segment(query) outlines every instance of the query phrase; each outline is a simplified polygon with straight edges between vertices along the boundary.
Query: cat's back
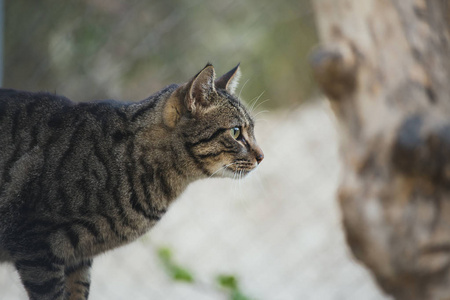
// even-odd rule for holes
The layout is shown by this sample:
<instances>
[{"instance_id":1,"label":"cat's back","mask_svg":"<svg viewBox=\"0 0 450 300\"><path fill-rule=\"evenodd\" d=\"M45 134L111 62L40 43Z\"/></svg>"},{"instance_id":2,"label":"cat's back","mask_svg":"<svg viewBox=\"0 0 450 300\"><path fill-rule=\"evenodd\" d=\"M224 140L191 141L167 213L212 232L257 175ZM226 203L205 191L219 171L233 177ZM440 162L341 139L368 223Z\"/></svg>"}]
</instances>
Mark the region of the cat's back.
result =
<instances>
[{"instance_id":1,"label":"cat's back","mask_svg":"<svg viewBox=\"0 0 450 300\"><path fill-rule=\"evenodd\" d=\"M3 195L11 193L5 191L7 186L12 186L14 182L28 180L30 176L42 173L44 168L48 171L44 173L48 178L63 163L70 164L64 167L70 169L89 157L93 149L112 149L113 142L117 142L114 149L122 149L118 144L127 137L125 128L128 118L126 111L128 107L125 103L105 100L90 102L73 102L65 97L45 92L32 92L7 89L0 89L0 202Z\"/></svg>"},{"instance_id":2,"label":"cat's back","mask_svg":"<svg viewBox=\"0 0 450 300\"><path fill-rule=\"evenodd\" d=\"M10 112L20 113L19 110L26 110L21 112L30 116L34 113L50 113L61 108L74 105L72 104L74 103L65 97L46 92L33 92L10 89L4 89L0 88L0 123L10 117L14 117Z\"/></svg>"},{"instance_id":3,"label":"cat's back","mask_svg":"<svg viewBox=\"0 0 450 300\"><path fill-rule=\"evenodd\" d=\"M27 127L38 126L41 121L62 110L73 105L73 102L66 98L58 95L45 92L31 92L8 89L0 89L0 125L1 129L0 136L4 136L10 134L14 134L15 132Z\"/></svg>"},{"instance_id":4,"label":"cat's back","mask_svg":"<svg viewBox=\"0 0 450 300\"><path fill-rule=\"evenodd\" d=\"M38 129L42 129L42 124L47 124L51 117L62 112L74 104L67 98L53 94L44 92L32 92L9 89L0 89L0 149L4 150L24 143L33 136L36 138L38 133Z\"/></svg>"},{"instance_id":5,"label":"cat's back","mask_svg":"<svg viewBox=\"0 0 450 300\"><path fill-rule=\"evenodd\" d=\"M69 108L73 106L73 102L64 97L49 93L43 92L32 92L9 89L0 89L0 162L7 160L12 160L20 155L36 146L45 137L48 125L51 119L56 115L60 115ZM0 167L4 168L6 166L2 165Z\"/></svg>"},{"instance_id":6,"label":"cat's back","mask_svg":"<svg viewBox=\"0 0 450 300\"><path fill-rule=\"evenodd\" d=\"M69 103L71 101L65 97L58 95L54 93L46 92L35 92L19 90L6 88L0 88L0 104L9 101L7 100L15 101L19 100L27 102L34 100L39 99L46 101L60 101Z\"/></svg>"}]
</instances>

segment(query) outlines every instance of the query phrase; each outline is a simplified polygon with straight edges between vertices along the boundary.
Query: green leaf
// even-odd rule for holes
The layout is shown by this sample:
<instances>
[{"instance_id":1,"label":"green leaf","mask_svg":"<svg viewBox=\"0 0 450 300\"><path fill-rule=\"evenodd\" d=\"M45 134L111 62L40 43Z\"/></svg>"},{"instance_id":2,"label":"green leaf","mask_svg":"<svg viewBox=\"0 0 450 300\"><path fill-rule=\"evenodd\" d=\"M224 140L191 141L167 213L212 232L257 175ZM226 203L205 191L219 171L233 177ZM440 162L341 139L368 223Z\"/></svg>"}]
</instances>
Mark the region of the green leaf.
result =
<instances>
[{"instance_id":1,"label":"green leaf","mask_svg":"<svg viewBox=\"0 0 450 300\"><path fill-rule=\"evenodd\" d=\"M217 281L221 287L232 290L237 290L238 288L238 283L236 277L232 275L228 275L222 274L217 277Z\"/></svg>"},{"instance_id":2,"label":"green leaf","mask_svg":"<svg viewBox=\"0 0 450 300\"><path fill-rule=\"evenodd\" d=\"M194 282L194 278L192 274L186 269L176 264L173 260L172 255L173 257L172 252L169 248L163 247L162 247L158 249L158 255L162 262L166 270L170 277L176 281L189 282Z\"/></svg>"},{"instance_id":3,"label":"green leaf","mask_svg":"<svg viewBox=\"0 0 450 300\"><path fill-rule=\"evenodd\" d=\"M234 275L222 274L217 277L217 281L220 287L224 288L224 289L228 290L229 294L230 300L252 300L248 296L244 295L239 288L238 280Z\"/></svg>"},{"instance_id":4,"label":"green leaf","mask_svg":"<svg viewBox=\"0 0 450 300\"><path fill-rule=\"evenodd\" d=\"M172 252L169 248L165 247L158 248L158 256L162 262L169 276L175 281L190 283L195 283L194 277L191 272L174 262ZM238 279L233 275L225 274L221 274L217 276L216 280L218 284L228 295L230 300L250 300L252 299L243 294L239 288Z\"/></svg>"},{"instance_id":5,"label":"green leaf","mask_svg":"<svg viewBox=\"0 0 450 300\"><path fill-rule=\"evenodd\" d=\"M235 290L237 291L234 291L231 295L230 299L233 300L251 300L251 299L243 294L239 290Z\"/></svg>"},{"instance_id":6,"label":"green leaf","mask_svg":"<svg viewBox=\"0 0 450 300\"><path fill-rule=\"evenodd\" d=\"M170 263L172 258L172 253L170 249L166 247L161 247L160 249L159 247L158 254L159 258L166 264Z\"/></svg>"},{"instance_id":7,"label":"green leaf","mask_svg":"<svg viewBox=\"0 0 450 300\"><path fill-rule=\"evenodd\" d=\"M194 279L191 273L185 269L178 266L173 266L172 272L172 276L174 280L178 281L187 282L194 282Z\"/></svg>"}]
</instances>

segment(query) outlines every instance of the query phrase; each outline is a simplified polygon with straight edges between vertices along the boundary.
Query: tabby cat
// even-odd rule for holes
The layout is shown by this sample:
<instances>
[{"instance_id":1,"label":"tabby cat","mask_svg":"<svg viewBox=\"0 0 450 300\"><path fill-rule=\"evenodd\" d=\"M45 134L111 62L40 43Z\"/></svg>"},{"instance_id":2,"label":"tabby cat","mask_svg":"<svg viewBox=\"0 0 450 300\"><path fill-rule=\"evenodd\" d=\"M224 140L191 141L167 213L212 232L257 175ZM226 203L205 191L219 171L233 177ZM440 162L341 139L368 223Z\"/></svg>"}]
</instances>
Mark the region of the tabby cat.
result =
<instances>
[{"instance_id":1,"label":"tabby cat","mask_svg":"<svg viewBox=\"0 0 450 300\"><path fill-rule=\"evenodd\" d=\"M239 74L239 65L215 81L214 67L209 64L187 83L180 85L172 84L139 103L108 101L75 103L64 97L48 93L35 93L5 89L0 91L0 260L14 263L30 299L88 299L90 283L90 272L93 256L132 241L148 231L164 214L169 206L185 189L189 183L202 178L244 176L255 168L263 159L263 153L256 143L254 135L254 122L245 107L234 94Z\"/></svg>"}]
</instances>

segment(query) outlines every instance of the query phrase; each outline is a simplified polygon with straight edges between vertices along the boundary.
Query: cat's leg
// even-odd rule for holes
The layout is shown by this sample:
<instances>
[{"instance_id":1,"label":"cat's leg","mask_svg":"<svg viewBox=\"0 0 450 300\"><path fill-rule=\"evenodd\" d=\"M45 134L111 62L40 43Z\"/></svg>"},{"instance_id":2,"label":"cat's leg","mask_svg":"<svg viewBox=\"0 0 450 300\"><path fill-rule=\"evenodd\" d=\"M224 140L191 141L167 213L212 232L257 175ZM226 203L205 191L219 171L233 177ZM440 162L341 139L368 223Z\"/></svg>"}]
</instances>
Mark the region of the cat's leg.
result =
<instances>
[{"instance_id":1,"label":"cat's leg","mask_svg":"<svg viewBox=\"0 0 450 300\"><path fill-rule=\"evenodd\" d=\"M69 266L65 269L67 291L69 300L84 300L88 299L89 292L90 286L90 272L92 263L92 259L88 259L80 262L80 263Z\"/></svg>"},{"instance_id":2,"label":"cat's leg","mask_svg":"<svg viewBox=\"0 0 450 300\"><path fill-rule=\"evenodd\" d=\"M63 300L66 293L66 287L64 269L64 265L51 262L45 258L39 257L35 257L33 258L29 258L17 260L15 263L16 268L20 275L23 284L29 296L30 300Z\"/></svg>"}]
</instances>

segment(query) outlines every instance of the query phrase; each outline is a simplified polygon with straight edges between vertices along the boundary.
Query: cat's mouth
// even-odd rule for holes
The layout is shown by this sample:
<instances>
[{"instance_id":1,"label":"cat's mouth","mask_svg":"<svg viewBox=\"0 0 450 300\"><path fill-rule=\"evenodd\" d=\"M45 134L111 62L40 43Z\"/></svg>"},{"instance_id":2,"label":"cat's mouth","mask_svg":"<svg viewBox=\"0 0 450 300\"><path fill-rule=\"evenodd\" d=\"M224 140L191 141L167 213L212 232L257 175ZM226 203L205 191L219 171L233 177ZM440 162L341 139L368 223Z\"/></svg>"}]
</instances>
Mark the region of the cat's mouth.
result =
<instances>
[{"instance_id":1,"label":"cat's mouth","mask_svg":"<svg viewBox=\"0 0 450 300\"><path fill-rule=\"evenodd\" d=\"M214 171L210 177L217 177L237 179L241 179L246 176L254 170L259 165L258 160L252 163L250 160L246 160L242 159L243 160L237 160L231 163L223 165Z\"/></svg>"},{"instance_id":2,"label":"cat's mouth","mask_svg":"<svg viewBox=\"0 0 450 300\"><path fill-rule=\"evenodd\" d=\"M227 177L236 178L243 178L256 168L258 164L253 164L249 162L237 162L230 165L226 166L225 167Z\"/></svg>"},{"instance_id":3,"label":"cat's mouth","mask_svg":"<svg viewBox=\"0 0 450 300\"><path fill-rule=\"evenodd\" d=\"M227 168L232 174L238 176L242 177L245 176L251 172L253 170L238 169L234 170L230 168Z\"/></svg>"}]
</instances>

